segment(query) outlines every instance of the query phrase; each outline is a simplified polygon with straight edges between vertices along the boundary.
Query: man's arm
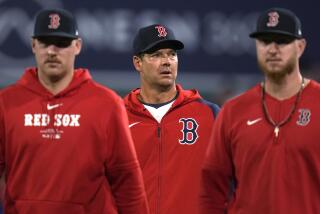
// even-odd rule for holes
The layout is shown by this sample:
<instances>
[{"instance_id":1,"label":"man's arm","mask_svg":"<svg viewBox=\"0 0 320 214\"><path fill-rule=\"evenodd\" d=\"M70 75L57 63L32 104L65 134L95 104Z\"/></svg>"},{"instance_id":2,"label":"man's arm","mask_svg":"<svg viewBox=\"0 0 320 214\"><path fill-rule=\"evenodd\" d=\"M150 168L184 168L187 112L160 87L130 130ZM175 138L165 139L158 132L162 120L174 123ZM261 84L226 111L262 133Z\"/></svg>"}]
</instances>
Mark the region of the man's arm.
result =
<instances>
[{"instance_id":1,"label":"man's arm","mask_svg":"<svg viewBox=\"0 0 320 214\"><path fill-rule=\"evenodd\" d=\"M225 118L224 117L225 111L222 109L219 114L215 123L207 154L204 163L202 170L201 190L200 197L200 214L209 214L213 213L218 214L225 214L230 198L230 193L232 174L232 161L227 134L228 132L225 128L224 123Z\"/></svg>"},{"instance_id":2,"label":"man's arm","mask_svg":"<svg viewBox=\"0 0 320 214\"><path fill-rule=\"evenodd\" d=\"M131 214L136 213L143 214L148 213L148 207L141 170L139 165L130 131L128 125L128 118L122 101L120 98L114 109L110 121L112 131L109 130L108 141L111 141L112 146L108 156L109 158L106 167L107 175L116 203L119 213Z\"/></svg>"}]
</instances>

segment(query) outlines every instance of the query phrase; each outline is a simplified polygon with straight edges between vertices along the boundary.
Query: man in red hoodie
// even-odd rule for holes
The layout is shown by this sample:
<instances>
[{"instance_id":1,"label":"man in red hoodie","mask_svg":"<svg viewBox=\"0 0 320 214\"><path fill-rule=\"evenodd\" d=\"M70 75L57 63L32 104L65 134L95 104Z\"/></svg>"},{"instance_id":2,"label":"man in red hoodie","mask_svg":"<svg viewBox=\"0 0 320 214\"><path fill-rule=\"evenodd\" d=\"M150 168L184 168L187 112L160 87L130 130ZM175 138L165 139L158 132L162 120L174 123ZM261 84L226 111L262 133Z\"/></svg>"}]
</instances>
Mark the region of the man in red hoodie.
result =
<instances>
[{"instance_id":1,"label":"man in red hoodie","mask_svg":"<svg viewBox=\"0 0 320 214\"><path fill-rule=\"evenodd\" d=\"M75 19L69 12L59 9L47 9L39 12L36 17L32 45L32 50L35 56L37 67L26 69L24 74L18 82L1 91L0 96L0 175L6 175L5 213L10 214L20 213L27 214L74 214L113 213L140 214L149 213L141 173L128 126L128 121L122 99L111 90L100 85L93 81L87 69L74 69L75 57L80 53L82 42L79 36Z\"/></svg>"},{"instance_id":2,"label":"man in red hoodie","mask_svg":"<svg viewBox=\"0 0 320 214\"><path fill-rule=\"evenodd\" d=\"M213 123L219 109L217 105L204 101L196 90L185 90L176 83L178 64L177 50L183 49L184 45L181 41L176 40L172 30L162 24L156 24L139 29L133 43L133 63L140 76L141 83L140 88L134 90L125 98L125 102L130 122L130 128L143 174L151 214L197 214L199 207L199 195L200 173L202 161L207 148Z\"/></svg>"}]
</instances>

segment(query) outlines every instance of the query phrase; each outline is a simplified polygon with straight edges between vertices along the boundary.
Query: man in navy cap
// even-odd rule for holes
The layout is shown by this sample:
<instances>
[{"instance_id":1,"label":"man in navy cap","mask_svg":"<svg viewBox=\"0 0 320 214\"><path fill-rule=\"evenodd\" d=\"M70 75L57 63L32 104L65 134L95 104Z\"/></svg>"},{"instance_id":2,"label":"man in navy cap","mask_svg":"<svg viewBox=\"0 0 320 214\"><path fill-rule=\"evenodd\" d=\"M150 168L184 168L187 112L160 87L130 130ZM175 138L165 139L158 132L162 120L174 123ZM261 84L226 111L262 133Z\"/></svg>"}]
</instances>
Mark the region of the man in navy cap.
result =
<instances>
[{"instance_id":1,"label":"man in navy cap","mask_svg":"<svg viewBox=\"0 0 320 214\"><path fill-rule=\"evenodd\" d=\"M149 213L141 173L128 126L128 121L122 99L109 89L102 86L93 81L87 69L74 69L75 57L80 53L82 45L75 18L67 11L59 9L44 9L37 14L32 39L32 50L35 56L36 67L27 68L19 81L0 92L0 176L5 174L6 178L5 213L10 214L22 213L29 214L107 214L125 213L138 214L144 214Z\"/></svg>"},{"instance_id":2,"label":"man in navy cap","mask_svg":"<svg viewBox=\"0 0 320 214\"><path fill-rule=\"evenodd\" d=\"M218 214L231 213L238 214L242 213L249 214L311 214L320 213L320 146L319 142L320 134L319 130L320 124L320 87L319 83L303 77L299 65L299 61L306 47L306 41L302 35L301 24L298 18L292 11L282 8L271 8L261 14L258 19L255 32L251 33L250 37L255 39L257 58L258 64L264 75L264 81L241 95L227 102L220 112L213 131L212 143L204 163L202 175L201 214ZM233 178L235 188L230 200L230 182Z\"/></svg>"},{"instance_id":3,"label":"man in navy cap","mask_svg":"<svg viewBox=\"0 0 320 214\"><path fill-rule=\"evenodd\" d=\"M197 214L199 209L199 202L198 198L201 166L208 144L211 132L219 107L202 99L197 90L184 90L176 81L178 69L178 51L183 49L184 45L181 41L176 39L172 30L163 24L156 24L140 28L133 41L133 64L140 77L140 88L132 90L126 97L125 101L130 123L130 128L142 170L151 214Z\"/></svg>"}]
</instances>

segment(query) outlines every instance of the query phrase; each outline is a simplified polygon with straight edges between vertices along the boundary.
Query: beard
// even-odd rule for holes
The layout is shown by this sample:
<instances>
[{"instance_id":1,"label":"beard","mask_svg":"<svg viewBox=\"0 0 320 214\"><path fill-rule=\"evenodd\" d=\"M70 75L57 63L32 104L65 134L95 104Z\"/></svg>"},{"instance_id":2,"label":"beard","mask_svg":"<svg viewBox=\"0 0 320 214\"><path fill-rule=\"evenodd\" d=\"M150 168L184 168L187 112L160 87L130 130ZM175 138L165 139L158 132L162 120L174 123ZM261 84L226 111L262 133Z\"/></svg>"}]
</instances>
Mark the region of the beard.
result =
<instances>
[{"instance_id":1,"label":"beard","mask_svg":"<svg viewBox=\"0 0 320 214\"><path fill-rule=\"evenodd\" d=\"M276 82L280 82L286 76L292 73L293 72L295 67L296 67L297 61L293 57L289 59L285 65L278 66L274 66L266 65L268 64L264 61L258 59L258 65L260 69L264 74L266 76Z\"/></svg>"}]
</instances>

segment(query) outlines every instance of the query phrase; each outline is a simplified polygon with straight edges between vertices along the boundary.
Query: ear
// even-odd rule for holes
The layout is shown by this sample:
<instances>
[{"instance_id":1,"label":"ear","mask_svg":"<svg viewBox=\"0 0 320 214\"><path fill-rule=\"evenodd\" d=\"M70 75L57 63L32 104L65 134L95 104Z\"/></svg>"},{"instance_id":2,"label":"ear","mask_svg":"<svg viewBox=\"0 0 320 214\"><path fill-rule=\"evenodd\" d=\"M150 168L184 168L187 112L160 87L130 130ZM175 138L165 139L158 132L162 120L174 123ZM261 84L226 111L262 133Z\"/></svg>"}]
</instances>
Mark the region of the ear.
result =
<instances>
[{"instance_id":1,"label":"ear","mask_svg":"<svg viewBox=\"0 0 320 214\"><path fill-rule=\"evenodd\" d=\"M304 52L304 51L306 47L307 43L305 39L302 39L298 40L299 55L300 58Z\"/></svg>"},{"instance_id":2,"label":"ear","mask_svg":"<svg viewBox=\"0 0 320 214\"><path fill-rule=\"evenodd\" d=\"M80 54L82 47L82 39L79 38L74 41L75 43L75 54L78 55Z\"/></svg>"},{"instance_id":3,"label":"ear","mask_svg":"<svg viewBox=\"0 0 320 214\"><path fill-rule=\"evenodd\" d=\"M32 38L31 41L31 45L32 51L35 55L35 53L36 39Z\"/></svg>"},{"instance_id":4,"label":"ear","mask_svg":"<svg viewBox=\"0 0 320 214\"><path fill-rule=\"evenodd\" d=\"M140 72L141 71L142 63L142 58L137 56L133 56L133 64L136 70L136 71Z\"/></svg>"}]
</instances>

